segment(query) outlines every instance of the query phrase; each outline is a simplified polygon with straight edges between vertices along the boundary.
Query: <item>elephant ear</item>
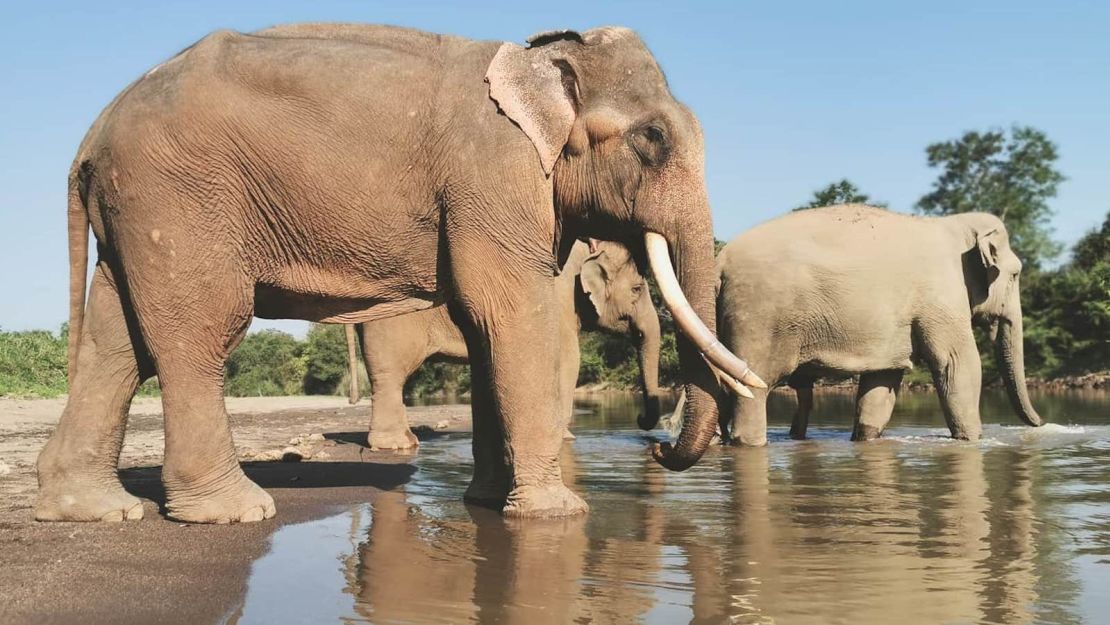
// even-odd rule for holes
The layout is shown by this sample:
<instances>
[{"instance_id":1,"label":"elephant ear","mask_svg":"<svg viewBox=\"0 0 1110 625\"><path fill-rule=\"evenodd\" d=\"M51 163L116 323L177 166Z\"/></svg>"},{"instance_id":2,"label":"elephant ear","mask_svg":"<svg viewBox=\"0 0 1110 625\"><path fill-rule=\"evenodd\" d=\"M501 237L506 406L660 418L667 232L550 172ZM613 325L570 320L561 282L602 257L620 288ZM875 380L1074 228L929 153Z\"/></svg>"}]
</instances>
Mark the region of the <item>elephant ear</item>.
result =
<instances>
[{"instance_id":1,"label":"elephant ear","mask_svg":"<svg viewBox=\"0 0 1110 625\"><path fill-rule=\"evenodd\" d=\"M991 229L983 232L976 233L976 242L984 267L989 269L995 267L998 262L998 247L992 240L993 236L998 232L996 228Z\"/></svg>"},{"instance_id":2,"label":"elephant ear","mask_svg":"<svg viewBox=\"0 0 1110 625\"><path fill-rule=\"evenodd\" d=\"M1003 272L1003 268L1000 264L1002 259L1000 252L1001 246L997 238L1003 235L997 227L976 233L976 245L986 274L985 278L986 282L985 287L989 289L991 284L995 282Z\"/></svg>"},{"instance_id":3,"label":"elephant ear","mask_svg":"<svg viewBox=\"0 0 1110 625\"><path fill-rule=\"evenodd\" d=\"M588 295L599 318L603 316L603 312L608 298L608 285L609 279L608 272L601 261L604 251L600 251L592 254L586 258L582 265L579 278L583 292Z\"/></svg>"},{"instance_id":4,"label":"elephant ear","mask_svg":"<svg viewBox=\"0 0 1110 625\"><path fill-rule=\"evenodd\" d=\"M581 37L573 31L555 31L540 33L529 38L530 47L526 48L510 43L503 43L488 67L485 78L489 85L489 95L497 104L500 110L518 126L532 142L538 154L545 174L549 176L567 141L576 118L578 95L577 75L566 57L566 45L580 45Z\"/></svg>"},{"instance_id":5,"label":"elephant ear","mask_svg":"<svg viewBox=\"0 0 1110 625\"><path fill-rule=\"evenodd\" d=\"M1003 271L999 265L1000 261L1000 245L996 240L1001 234L998 228L992 228L988 230L976 233L976 243L981 259L984 268L987 274L986 279L988 284L993 283Z\"/></svg>"}]
</instances>

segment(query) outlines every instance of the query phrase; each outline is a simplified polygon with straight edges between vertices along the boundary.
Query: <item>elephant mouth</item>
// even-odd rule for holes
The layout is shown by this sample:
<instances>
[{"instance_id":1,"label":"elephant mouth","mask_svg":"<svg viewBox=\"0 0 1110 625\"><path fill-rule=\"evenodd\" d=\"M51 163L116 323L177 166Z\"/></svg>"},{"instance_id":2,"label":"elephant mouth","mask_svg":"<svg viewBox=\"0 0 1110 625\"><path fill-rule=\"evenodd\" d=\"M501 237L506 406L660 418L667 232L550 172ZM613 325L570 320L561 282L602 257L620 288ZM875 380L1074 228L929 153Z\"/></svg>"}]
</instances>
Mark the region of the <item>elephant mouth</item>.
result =
<instances>
[{"instance_id":1,"label":"elephant mouth","mask_svg":"<svg viewBox=\"0 0 1110 625\"><path fill-rule=\"evenodd\" d=\"M735 392L746 397L754 396L747 387L767 389L766 383L750 369L746 362L737 357L721 343L716 336L699 318L681 288L671 261L668 243L662 235L648 231L645 235L645 246L650 266L666 306L671 313L677 327L696 347L710 365L718 379Z\"/></svg>"}]
</instances>

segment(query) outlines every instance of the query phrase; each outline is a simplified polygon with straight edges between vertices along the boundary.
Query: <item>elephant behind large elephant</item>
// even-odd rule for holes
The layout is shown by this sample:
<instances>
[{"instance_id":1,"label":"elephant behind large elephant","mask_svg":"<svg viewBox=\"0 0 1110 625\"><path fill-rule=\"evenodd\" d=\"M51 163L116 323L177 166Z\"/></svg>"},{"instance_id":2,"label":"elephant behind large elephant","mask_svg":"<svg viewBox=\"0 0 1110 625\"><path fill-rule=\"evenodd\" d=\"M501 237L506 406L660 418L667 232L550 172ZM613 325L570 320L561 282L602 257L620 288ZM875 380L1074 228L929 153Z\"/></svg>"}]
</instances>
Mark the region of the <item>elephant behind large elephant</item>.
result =
<instances>
[{"instance_id":1,"label":"elephant behind large elephant","mask_svg":"<svg viewBox=\"0 0 1110 625\"><path fill-rule=\"evenodd\" d=\"M257 521L275 514L274 500L239 468L222 396L223 366L254 316L343 323L367 321L447 304L463 324L474 375L474 474L465 496L519 518L583 513L588 506L563 483L558 462L563 430L559 404L556 275L575 238L625 240L647 255L682 335L677 342L688 396L685 426L675 445L655 447L654 458L673 471L690 467L707 449L718 416L715 378L699 352L734 378L758 387L762 381L716 342L712 223L704 177L704 141L696 117L674 98L657 63L635 32L621 28L542 32L527 46L465 39L385 26L310 24L274 28L252 35L223 30L211 34L130 84L96 119L79 149L69 175L70 333L71 393L57 429L38 459L40 520L120 520L142 516L141 502L122 488L116 470L130 402L139 382L158 374L165 416L165 507L170 517L191 522ZM98 260L85 306L89 227L97 242Z\"/></svg>"},{"instance_id":2,"label":"elephant behind large elephant","mask_svg":"<svg viewBox=\"0 0 1110 625\"><path fill-rule=\"evenodd\" d=\"M599 329L614 333L632 335L638 343L643 401L642 418L655 422L659 417L660 394L658 383L658 368L661 339L658 315L636 263L623 244L593 240L589 243L575 243L557 281L560 301L560 413L569 424L573 405L573 393L579 374L579 330ZM402 395L405 382L426 359L467 363L467 348L462 332L452 320L446 307L437 307L425 311L359 324L357 332L373 393L368 443L372 449L402 449L414 447L419 443L410 430ZM350 349L350 375L357 388L357 360ZM348 333L349 348L354 333ZM352 404L358 399L352 394Z\"/></svg>"},{"instance_id":3,"label":"elephant behind large elephant","mask_svg":"<svg viewBox=\"0 0 1110 625\"><path fill-rule=\"evenodd\" d=\"M919 358L931 369L949 430L954 438L974 440L982 434L979 410L981 366L972 326L974 320L990 321L1004 383L1017 415L1030 426L1043 423L1031 404L1025 384L1019 280L1021 262L1011 249L1003 222L990 214L970 213L938 218L909 216L862 205L842 205L795 212L759 225L728 243L719 254L718 328L729 349L743 349L771 384L788 384L797 390L799 404L791 435L803 439L813 401L813 381L823 375L860 375L853 440L878 438L889 419L904 372ZM766 390L756 390L757 402L735 402L732 415L723 415L721 431L750 446L766 443Z\"/></svg>"}]
</instances>

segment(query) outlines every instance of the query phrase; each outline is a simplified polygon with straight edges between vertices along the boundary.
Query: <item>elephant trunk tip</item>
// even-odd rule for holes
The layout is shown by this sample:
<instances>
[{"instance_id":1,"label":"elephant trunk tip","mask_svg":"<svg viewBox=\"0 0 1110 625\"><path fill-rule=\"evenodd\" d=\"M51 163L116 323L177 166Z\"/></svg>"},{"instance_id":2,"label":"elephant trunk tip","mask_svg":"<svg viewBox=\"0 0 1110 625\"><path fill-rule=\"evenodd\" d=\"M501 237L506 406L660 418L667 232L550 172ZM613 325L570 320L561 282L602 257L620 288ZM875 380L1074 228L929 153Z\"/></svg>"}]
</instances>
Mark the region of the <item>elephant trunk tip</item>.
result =
<instances>
[{"instance_id":1,"label":"elephant trunk tip","mask_svg":"<svg viewBox=\"0 0 1110 625\"><path fill-rule=\"evenodd\" d=\"M1041 427L1046 423L1041 416L1033 410L1027 414L1022 414L1021 418L1024 420L1027 425L1034 427Z\"/></svg>"},{"instance_id":2,"label":"elephant trunk tip","mask_svg":"<svg viewBox=\"0 0 1110 625\"><path fill-rule=\"evenodd\" d=\"M658 425L660 418L660 399L656 394L646 393L644 401L644 412L638 415L637 420L637 424L642 430L647 431L653 430Z\"/></svg>"},{"instance_id":3,"label":"elephant trunk tip","mask_svg":"<svg viewBox=\"0 0 1110 625\"><path fill-rule=\"evenodd\" d=\"M666 442L652 444L651 450L652 456L657 463L669 470L677 472L685 471L698 462L701 455L678 453L670 443Z\"/></svg>"}]
</instances>

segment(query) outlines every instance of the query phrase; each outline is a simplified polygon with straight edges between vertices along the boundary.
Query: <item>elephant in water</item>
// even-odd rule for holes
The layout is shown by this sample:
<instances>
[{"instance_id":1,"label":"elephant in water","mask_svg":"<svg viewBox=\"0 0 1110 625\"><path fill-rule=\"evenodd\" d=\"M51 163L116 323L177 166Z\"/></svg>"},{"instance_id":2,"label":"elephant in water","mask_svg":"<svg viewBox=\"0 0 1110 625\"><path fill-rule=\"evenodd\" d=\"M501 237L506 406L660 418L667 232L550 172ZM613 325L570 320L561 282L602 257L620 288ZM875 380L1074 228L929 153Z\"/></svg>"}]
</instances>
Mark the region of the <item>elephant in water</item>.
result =
<instances>
[{"instance_id":1,"label":"elephant in water","mask_svg":"<svg viewBox=\"0 0 1110 625\"><path fill-rule=\"evenodd\" d=\"M700 460L716 428L719 391L709 361L733 378L758 388L762 380L716 340L712 220L704 176L704 140L696 117L672 96L657 62L634 31L617 27L539 33L524 46L498 41L477 41L388 26L302 23L249 34L218 30L148 72L120 93L94 122L79 148L68 178L70 289L70 395L59 424L38 459L37 520L80 521L140 519L142 502L124 490L116 472L130 400L141 381L158 374L165 417L165 511L176 520L213 523L256 521L275 515L274 500L239 467L221 391L225 362L255 316L337 323L367 322L446 304L463 329L473 370L474 470L465 497L516 517L552 517L584 513L588 505L563 483L559 466L564 420L560 396L557 275L576 239L621 240L649 262L680 333L678 345L687 396L685 426L675 445L655 445L653 457L670 470L684 470ZM86 299L89 227L96 239L97 263Z\"/></svg>"},{"instance_id":2,"label":"elephant in water","mask_svg":"<svg viewBox=\"0 0 1110 625\"><path fill-rule=\"evenodd\" d=\"M573 408L573 392L579 374L579 353L578 334L581 329L600 329L616 333L634 335L638 341L644 407L641 418L655 422L659 417L660 393L658 385L658 368L661 337L659 319L644 280L627 248L621 244L592 240L589 244L579 242L574 245L557 281L561 308L558 317L561 339L559 380L564 422L569 423ZM417 446L418 442L410 430L401 393L406 381L427 358L453 362L467 362L467 347L461 331L452 320L446 306L359 324L358 333L373 394L368 442L371 449L403 449ZM357 382L357 358L350 342L354 333L348 333L351 379ZM357 389L351 401L357 401Z\"/></svg>"},{"instance_id":3,"label":"elephant in water","mask_svg":"<svg viewBox=\"0 0 1110 625\"><path fill-rule=\"evenodd\" d=\"M731 241L719 253L718 325L722 341L731 349L743 349L772 385L787 384L796 390L799 404L790 435L804 439L813 399L812 385L817 377L860 375L853 440L869 440L880 436L890 417L904 371L918 358L930 368L952 437L976 441L982 432L979 411L982 368L972 326L974 320L990 321L1001 372L1014 410L1027 425L1038 426L1043 423L1030 401L1025 383L1019 277L1022 263L1011 249L1004 224L991 214L969 213L939 218L910 216L864 205L842 205L795 212L759 225ZM735 402L731 415L722 415L722 434L746 445L763 445L766 441L766 390L757 390L755 402Z\"/></svg>"}]
</instances>

